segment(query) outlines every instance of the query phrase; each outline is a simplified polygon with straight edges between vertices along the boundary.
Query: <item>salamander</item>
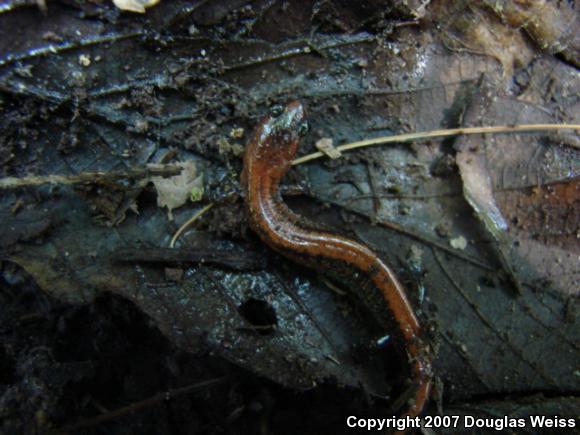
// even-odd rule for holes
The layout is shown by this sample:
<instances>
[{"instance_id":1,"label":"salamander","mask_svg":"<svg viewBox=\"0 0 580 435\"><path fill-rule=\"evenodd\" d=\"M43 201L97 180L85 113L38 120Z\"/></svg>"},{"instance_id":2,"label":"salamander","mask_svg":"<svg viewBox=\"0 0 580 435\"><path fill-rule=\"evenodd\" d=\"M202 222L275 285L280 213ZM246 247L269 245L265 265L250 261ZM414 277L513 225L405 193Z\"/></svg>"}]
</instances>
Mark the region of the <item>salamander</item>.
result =
<instances>
[{"instance_id":1,"label":"salamander","mask_svg":"<svg viewBox=\"0 0 580 435\"><path fill-rule=\"evenodd\" d=\"M279 116L268 115L261 119L244 151L244 164L241 179L250 226L266 244L287 258L311 268L322 269L342 264L372 283L380 292L399 332L407 354L414 391L405 414L412 417L420 414L429 396L432 376L430 360L426 346L422 340L420 324L402 286L393 272L372 250L358 242L345 237L318 230L304 224L305 220L288 208L282 199L279 188L281 180L289 169L298 149L302 127L306 119L306 114L301 102L295 101L288 104Z\"/></svg>"}]
</instances>

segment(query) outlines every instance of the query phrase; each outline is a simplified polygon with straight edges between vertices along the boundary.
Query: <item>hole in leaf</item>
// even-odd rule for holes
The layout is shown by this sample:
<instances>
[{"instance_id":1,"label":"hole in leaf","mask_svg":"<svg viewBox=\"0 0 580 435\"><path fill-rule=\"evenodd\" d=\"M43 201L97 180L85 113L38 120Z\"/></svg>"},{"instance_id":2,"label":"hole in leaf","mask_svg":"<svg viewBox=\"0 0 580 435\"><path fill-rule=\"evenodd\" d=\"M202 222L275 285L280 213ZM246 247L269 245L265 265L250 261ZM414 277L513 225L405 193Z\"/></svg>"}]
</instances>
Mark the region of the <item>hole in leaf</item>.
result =
<instances>
[{"instance_id":1,"label":"hole in leaf","mask_svg":"<svg viewBox=\"0 0 580 435\"><path fill-rule=\"evenodd\" d=\"M253 298L249 298L238 307L238 311L243 318L249 323L250 323L255 331L262 335L267 335L272 334L277 323L277 317L274 308L266 301Z\"/></svg>"}]
</instances>

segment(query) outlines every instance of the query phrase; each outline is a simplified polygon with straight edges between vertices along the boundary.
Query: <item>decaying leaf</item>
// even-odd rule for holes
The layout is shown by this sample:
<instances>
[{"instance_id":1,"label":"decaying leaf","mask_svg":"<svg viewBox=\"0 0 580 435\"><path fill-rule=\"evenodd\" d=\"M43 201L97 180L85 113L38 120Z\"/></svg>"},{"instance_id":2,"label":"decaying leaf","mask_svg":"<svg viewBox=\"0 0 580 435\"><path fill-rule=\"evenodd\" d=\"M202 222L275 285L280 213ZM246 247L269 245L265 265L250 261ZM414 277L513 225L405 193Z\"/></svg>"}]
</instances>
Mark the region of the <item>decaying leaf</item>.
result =
<instances>
[{"instance_id":1,"label":"decaying leaf","mask_svg":"<svg viewBox=\"0 0 580 435\"><path fill-rule=\"evenodd\" d=\"M154 6L159 3L160 0L113 0L113 2L117 8L121 9L121 10L139 13L145 13L147 8Z\"/></svg>"},{"instance_id":2,"label":"decaying leaf","mask_svg":"<svg viewBox=\"0 0 580 435\"><path fill-rule=\"evenodd\" d=\"M201 199L203 192L203 174L198 174L195 165L193 161L185 161L178 165L183 167L183 171L178 175L166 178L160 177L152 177L151 179L157 191L157 203L159 207L167 207L169 220L173 220L172 210L184 205L190 197L192 201Z\"/></svg>"},{"instance_id":3,"label":"decaying leaf","mask_svg":"<svg viewBox=\"0 0 580 435\"><path fill-rule=\"evenodd\" d=\"M325 154L332 159L336 159L340 158L342 154L339 150L334 147L332 138L322 138L315 143L316 148L321 151Z\"/></svg>"},{"instance_id":4,"label":"decaying leaf","mask_svg":"<svg viewBox=\"0 0 580 435\"><path fill-rule=\"evenodd\" d=\"M549 157L553 151L562 155L552 164L540 166L545 173L537 173L531 181L531 176L544 146L528 140L525 135L500 135L496 137L460 137L456 143L457 161L463 184L464 197L472 208L493 242L495 252L503 270L518 292L523 293L522 281L529 280L532 273L543 275L565 259L550 255L538 255L538 250L532 246L536 243L530 235L514 237L515 233L504 216L504 210L513 215L521 214L513 211L514 203L501 210L496 200L497 193L513 176L515 186L522 190L547 182L555 182L565 174L576 173L579 169L579 160L554 146L546 146L544 155ZM523 104L514 100L498 98L487 82L482 87L472 101L470 109L466 112L465 119L468 124L484 122L488 119L502 119L506 122L517 123L518 117L524 116L531 121L547 123L552 119L545 112ZM558 285L562 292L570 292L574 286L568 278L560 275ZM534 265L533 271L527 270L527 274L523 273L525 263ZM524 215L517 218L512 218L510 222L525 221L528 217ZM545 253L549 252L553 247L544 246ZM522 161L526 161L527 168L523 170ZM574 260L568 254L566 261Z\"/></svg>"},{"instance_id":5,"label":"decaying leaf","mask_svg":"<svg viewBox=\"0 0 580 435\"><path fill-rule=\"evenodd\" d=\"M92 184L82 185L75 187L75 191L88 203L96 214L96 219L100 222L108 226L116 226L123 222L126 218L127 211L131 210L134 214L139 214L138 207L136 199L149 181L146 179L136 180L132 186L128 187L122 183L106 182L101 182L97 181Z\"/></svg>"},{"instance_id":6,"label":"decaying leaf","mask_svg":"<svg viewBox=\"0 0 580 435\"><path fill-rule=\"evenodd\" d=\"M537 44L541 49L550 53L562 53L565 58L578 66L578 56L580 45L580 40L577 30L578 15L573 2L552 2L544 0L521 0L517 1L497 0L485 0L485 4L495 12L501 21L517 29L523 28L526 32Z\"/></svg>"},{"instance_id":7,"label":"decaying leaf","mask_svg":"<svg viewBox=\"0 0 580 435\"><path fill-rule=\"evenodd\" d=\"M533 51L519 29L510 27L501 22L493 15L484 10L466 10L450 16L444 36L448 40L447 44L457 50L467 50L477 53L482 53L496 59L501 63L504 77L508 80L513 76L514 68L520 65L528 63L533 56Z\"/></svg>"}]
</instances>

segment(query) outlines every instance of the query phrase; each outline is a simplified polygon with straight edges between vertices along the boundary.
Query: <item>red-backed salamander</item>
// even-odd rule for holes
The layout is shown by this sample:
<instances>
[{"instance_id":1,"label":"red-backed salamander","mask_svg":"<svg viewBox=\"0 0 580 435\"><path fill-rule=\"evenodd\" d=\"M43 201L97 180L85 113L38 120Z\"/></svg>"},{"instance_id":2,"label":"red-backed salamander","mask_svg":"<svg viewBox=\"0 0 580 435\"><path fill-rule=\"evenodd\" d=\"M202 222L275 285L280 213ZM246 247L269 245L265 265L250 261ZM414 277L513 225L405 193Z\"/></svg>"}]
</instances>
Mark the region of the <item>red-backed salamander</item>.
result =
<instances>
[{"instance_id":1,"label":"red-backed salamander","mask_svg":"<svg viewBox=\"0 0 580 435\"><path fill-rule=\"evenodd\" d=\"M413 418L420 414L429 395L431 382L431 367L427 350L420 337L421 328L403 288L390 268L367 247L353 240L314 229L304 224L302 219L288 208L282 200L279 190L280 181L289 169L298 149L301 128L305 123L305 112L301 103L296 101L288 104L279 116L268 115L261 120L245 149L242 182L251 227L266 244L283 255L310 268L328 269L342 264L364 276L380 290L404 344L410 365L411 379L415 388L414 395L405 414Z\"/></svg>"}]
</instances>

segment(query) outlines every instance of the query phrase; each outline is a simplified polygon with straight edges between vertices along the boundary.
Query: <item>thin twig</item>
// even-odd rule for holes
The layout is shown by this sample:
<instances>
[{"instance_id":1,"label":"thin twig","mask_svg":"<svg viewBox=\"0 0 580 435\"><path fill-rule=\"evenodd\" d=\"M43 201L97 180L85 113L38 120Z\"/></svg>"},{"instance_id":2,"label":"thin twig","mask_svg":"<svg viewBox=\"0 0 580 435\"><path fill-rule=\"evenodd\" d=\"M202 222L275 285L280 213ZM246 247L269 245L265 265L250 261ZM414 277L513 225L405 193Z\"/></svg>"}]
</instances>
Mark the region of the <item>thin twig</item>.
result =
<instances>
[{"instance_id":1,"label":"thin twig","mask_svg":"<svg viewBox=\"0 0 580 435\"><path fill-rule=\"evenodd\" d=\"M110 256L114 261L145 264L152 263L171 265L180 265L186 263L208 264L220 266L230 269L240 271L264 270L268 264L265 256L253 251L245 250L242 251L229 248L225 249L219 246L207 247L208 248L194 246L181 248L176 248L160 247L137 244L115 249Z\"/></svg>"},{"instance_id":2,"label":"thin twig","mask_svg":"<svg viewBox=\"0 0 580 435\"><path fill-rule=\"evenodd\" d=\"M354 142L336 147L338 151L342 152L369 146L397 142L408 142L430 138L439 137L445 137L461 135L525 132L535 131L556 130L570 129L571 130L580 130L580 124L522 124L514 126L500 126L472 127L451 129L435 130L390 136L386 136ZM294 160L291 165L297 165L320 158L325 155L321 152L316 152Z\"/></svg>"},{"instance_id":3,"label":"thin twig","mask_svg":"<svg viewBox=\"0 0 580 435\"><path fill-rule=\"evenodd\" d=\"M540 183L529 184L521 185L511 185L505 186L505 183L502 183L502 187L499 189L493 189L497 192L501 192L520 191L526 189L531 189L541 187L551 186L559 184L565 184L572 183L580 181L580 175L576 175L561 179L557 179L544 181Z\"/></svg>"},{"instance_id":4,"label":"thin twig","mask_svg":"<svg viewBox=\"0 0 580 435\"><path fill-rule=\"evenodd\" d=\"M376 37L367 33L363 33L358 35L353 35L349 38L345 40L341 40L319 45L316 45L316 50L312 49L313 42L310 41L303 46L291 48L273 55L252 59L224 67L223 70L224 72L241 69L249 67L256 66L281 60L297 56L310 54L314 51L319 51L342 47L343 46L375 41Z\"/></svg>"},{"instance_id":5,"label":"thin twig","mask_svg":"<svg viewBox=\"0 0 580 435\"><path fill-rule=\"evenodd\" d=\"M373 88L339 89L333 89L325 91L321 91L305 92L301 97L303 98L336 97L347 96L376 96L399 95L406 95L412 93L431 91L439 89L446 89L452 86L460 86L468 84L472 82L477 82L479 79L468 79L452 82L447 82L420 87L393 89L395 88ZM293 90L289 89L283 90L276 93L276 95L286 95Z\"/></svg>"},{"instance_id":6,"label":"thin twig","mask_svg":"<svg viewBox=\"0 0 580 435\"><path fill-rule=\"evenodd\" d=\"M169 247L173 248L177 240L185 230L189 227L198 219L209 210L213 207L214 203L210 203L204 207L196 213L186 222L180 227L172 238Z\"/></svg>"},{"instance_id":7,"label":"thin twig","mask_svg":"<svg viewBox=\"0 0 580 435\"><path fill-rule=\"evenodd\" d=\"M76 41L65 42L57 44L51 44L29 50L23 53L10 54L4 58L0 58L0 67L6 66L14 63L20 61L28 60L34 58L52 54L57 54L74 49L123 40L142 36L144 31L132 31L134 32L122 33L111 33L87 38Z\"/></svg>"},{"instance_id":8,"label":"thin twig","mask_svg":"<svg viewBox=\"0 0 580 435\"><path fill-rule=\"evenodd\" d=\"M372 209L371 222L375 223L380 212L382 203L378 197L376 193L377 189L375 177L373 170L371 166L371 163L367 162L365 166L367 170L369 182L369 186L372 200Z\"/></svg>"},{"instance_id":9,"label":"thin twig","mask_svg":"<svg viewBox=\"0 0 580 435\"><path fill-rule=\"evenodd\" d=\"M212 379L206 381L200 382L184 387L169 390L157 394L149 398L133 403L129 405L96 417L91 418L74 423L61 429L61 432L72 432L82 428L92 427L108 421L113 420L125 415L135 413L158 403L164 401L186 394L199 389L205 388L219 384L225 381L227 377Z\"/></svg>"},{"instance_id":10,"label":"thin twig","mask_svg":"<svg viewBox=\"0 0 580 435\"><path fill-rule=\"evenodd\" d=\"M9 94L20 96L26 96L56 104L61 104L71 101L71 95L66 95L60 92L37 86L19 81L9 80L2 80L0 83L0 91Z\"/></svg>"},{"instance_id":11,"label":"thin twig","mask_svg":"<svg viewBox=\"0 0 580 435\"><path fill-rule=\"evenodd\" d=\"M452 191L448 192L444 192L436 194L431 194L415 195L402 193L370 195L370 194L354 197L347 200L345 204L351 204L354 202L364 200L374 199L375 197L379 199L401 199L422 201L432 199L436 199L452 197L462 196L462 192L460 191L455 192Z\"/></svg>"},{"instance_id":12,"label":"thin twig","mask_svg":"<svg viewBox=\"0 0 580 435\"><path fill-rule=\"evenodd\" d=\"M167 76L159 75L151 78L126 82L119 84L110 84L106 87L90 91L86 94L90 98L100 98L120 93L124 93L136 88L153 87L163 89L172 86L171 80Z\"/></svg>"},{"instance_id":13,"label":"thin twig","mask_svg":"<svg viewBox=\"0 0 580 435\"><path fill-rule=\"evenodd\" d=\"M63 175L57 175L18 177L8 177L0 179L0 189L13 189L23 187L37 186L45 184L52 184L67 185L108 182L125 179L136 179L147 178L153 176L172 176L177 175L182 172L182 167L174 165L164 165L152 164L142 168L131 168L127 170L106 172L99 171L93 172L84 172L74 175L65 176Z\"/></svg>"}]
</instances>

